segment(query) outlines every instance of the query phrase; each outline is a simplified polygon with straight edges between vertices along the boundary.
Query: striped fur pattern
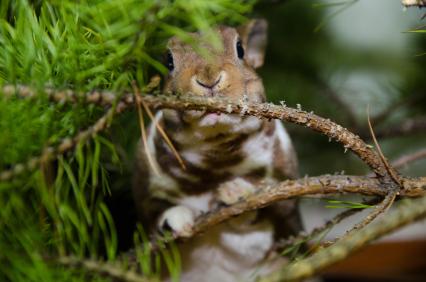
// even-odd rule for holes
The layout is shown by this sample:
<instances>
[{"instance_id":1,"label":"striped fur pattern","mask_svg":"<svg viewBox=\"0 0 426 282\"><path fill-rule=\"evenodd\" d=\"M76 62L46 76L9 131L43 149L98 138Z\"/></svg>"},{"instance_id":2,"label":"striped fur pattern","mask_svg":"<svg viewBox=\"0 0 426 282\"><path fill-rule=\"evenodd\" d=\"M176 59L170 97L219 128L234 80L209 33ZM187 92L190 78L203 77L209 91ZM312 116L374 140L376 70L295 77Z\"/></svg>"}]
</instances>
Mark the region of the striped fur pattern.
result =
<instances>
[{"instance_id":1,"label":"striped fur pattern","mask_svg":"<svg viewBox=\"0 0 426 282\"><path fill-rule=\"evenodd\" d=\"M172 114L177 117L182 117L181 113L169 110L157 112L156 120L162 127L166 129L175 147L184 161L186 168L182 167L169 147L162 137L156 130L154 126L150 127L148 142L149 150L154 157L155 165L159 168L160 174L150 176L150 193L177 202L182 194L189 195L200 194L217 189L219 184L237 177L243 177L247 179L258 179L271 178L294 177L295 161L291 141L280 121L263 121L253 117L242 117L235 115L206 114L199 122L189 123L182 121L178 123L165 119L165 115ZM214 119L221 119L222 123L210 121ZM280 164L287 164L286 167L279 167Z\"/></svg>"},{"instance_id":2,"label":"striped fur pattern","mask_svg":"<svg viewBox=\"0 0 426 282\"><path fill-rule=\"evenodd\" d=\"M155 228L168 229L183 237L189 235L196 216L209 211L222 204L232 204L255 192L259 183L263 181L272 181L297 177L297 159L288 134L280 121L261 120L255 117L197 111L179 111L167 109L157 112L154 123L158 123L166 132L185 163L185 169L181 166L172 151L152 123L148 132L148 150L153 158L153 164L148 164L145 149L141 141L138 147L137 164L133 188L135 200L142 220L151 221L156 218ZM284 202L270 208L268 212L251 212L215 227L205 235L194 239L182 246L184 268L182 281L249 281L254 279L253 272L257 270L258 274L267 273L280 264L280 259L270 262L272 254L270 250L275 237L297 231L301 227L294 202ZM266 40L266 23L259 19L238 30L227 27L217 28L224 48L218 50L207 44L203 45L214 59L207 59L199 55L188 45L174 37L168 43L173 63L165 88L166 93L190 92L196 95L209 96L221 95L236 101L264 102L265 98L262 82L253 69L262 64L264 43L260 42ZM202 40L202 34L192 34L195 39Z\"/></svg>"}]
</instances>

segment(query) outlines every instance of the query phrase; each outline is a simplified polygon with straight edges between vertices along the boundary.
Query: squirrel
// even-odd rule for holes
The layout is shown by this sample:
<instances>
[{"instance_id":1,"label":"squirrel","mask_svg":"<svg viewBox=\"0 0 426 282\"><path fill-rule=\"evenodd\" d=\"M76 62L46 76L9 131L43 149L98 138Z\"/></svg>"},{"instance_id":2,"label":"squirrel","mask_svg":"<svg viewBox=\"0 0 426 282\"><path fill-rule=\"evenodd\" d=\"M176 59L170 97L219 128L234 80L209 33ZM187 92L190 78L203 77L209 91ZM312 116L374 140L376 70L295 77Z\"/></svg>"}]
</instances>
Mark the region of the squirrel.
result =
<instances>
[{"instance_id":1,"label":"squirrel","mask_svg":"<svg viewBox=\"0 0 426 282\"><path fill-rule=\"evenodd\" d=\"M155 219L154 227L162 232L168 230L180 237L189 237L196 217L221 205L230 205L255 192L259 183L266 180L276 181L298 177L297 157L290 138L282 123L278 120L268 121L254 117L192 110L182 111L164 109L157 112L153 123L158 123L165 131L185 164L184 169L166 142L158 132L155 125L151 124L147 136L147 151L141 141L138 146L133 192L137 209L142 222L151 222ZM267 34L267 22L262 19L256 19L238 28L223 26L215 28L222 46L218 48L208 43L202 33L190 33L191 37L207 55L200 55L193 46L176 37L169 39L166 65L169 70L163 91L170 94L185 93L207 97L221 96L235 102L261 103L266 101L264 86L255 69L263 65ZM254 275L266 274L282 263L283 258L271 259L271 249L276 238L292 235L300 231L302 227L295 201L283 201L261 210L247 213L212 228L204 234L182 244L181 251L183 266L181 281L249 281L255 279ZM146 151L152 155L152 162L147 161Z\"/></svg>"}]
</instances>

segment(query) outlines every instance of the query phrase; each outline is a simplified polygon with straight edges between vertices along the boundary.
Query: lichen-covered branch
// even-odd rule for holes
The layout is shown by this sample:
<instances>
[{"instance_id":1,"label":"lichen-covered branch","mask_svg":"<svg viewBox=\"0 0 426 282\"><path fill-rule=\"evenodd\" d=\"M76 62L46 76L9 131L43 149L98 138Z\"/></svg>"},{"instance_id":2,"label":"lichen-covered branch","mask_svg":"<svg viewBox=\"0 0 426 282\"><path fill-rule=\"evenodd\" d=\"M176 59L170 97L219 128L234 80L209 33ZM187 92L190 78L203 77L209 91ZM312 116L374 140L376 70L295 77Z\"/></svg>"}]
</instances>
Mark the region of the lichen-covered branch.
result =
<instances>
[{"instance_id":1,"label":"lichen-covered branch","mask_svg":"<svg viewBox=\"0 0 426 282\"><path fill-rule=\"evenodd\" d=\"M285 267L280 270L260 279L261 282L286 281L299 281L304 278L311 277L320 271L336 262L341 261L355 251L365 246L369 243L377 239L417 220L426 217L426 197L422 197L418 199L405 200L393 211L362 229L347 235L331 246L321 250L309 257L293 263Z\"/></svg>"},{"instance_id":2,"label":"lichen-covered branch","mask_svg":"<svg viewBox=\"0 0 426 282\"><path fill-rule=\"evenodd\" d=\"M348 176L342 175L338 176L330 175L322 175L324 176L302 178L297 180L287 180L275 185L266 185L258 190L258 192L231 206L223 207L198 217L195 224L192 232L192 236L206 231L212 226L220 223L232 217L248 211L259 209L278 201L309 195L348 194L360 194L370 196L380 196L385 197L390 192L383 187L378 179L360 176ZM400 194L402 197L417 197L425 195L426 191L426 176L419 178L402 178L403 189Z\"/></svg>"},{"instance_id":3,"label":"lichen-covered branch","mask_svg":"<svg viewBox=\"0 0 426 282\"><path fill-rule=\"evenodd\" d=\"M56 146L50 146L45 148L39 156L33 157L25 163L15 164L11 169L0 172L0 181L7 181L17 176L26 171L31 171L40 166L43 162L47 162L73 149L79 143L87 141L98 133L109 127L109 123L114 115L123 111L128 106L124 103L120 103L115 107L111 108L91 126L85 130L79 132L78 134L71 138L65 138Z\"/></svg>"},{"instance_id":4,"label":"lichen-covered branch","mask_svg":"<svg viewBox=\"0 0 426 282\"><path fill-rule=\"evenodd\" d=\"M269 103L245 103L247 102L233 103L226 99L219 97L210 98L186 95L143 95L142 98L145 103L157 108L171 108L179 110L202 110L255 116L260 118L273 119L279 119L304 126L321 133L329 138L334 140L342 144L346 150L351 150L365 162L378 176L384 177L387 173L377 153L358 136L332 121L302 110L289 107L285 105L276 105ZM3 92L11 95L14 93L19 96L32 96L30 88L21 86L17 87L8 86L3 88ZM134 103L134 97L130 94L124 94L117 105L117 110L121 110ZM68 93L59 95L54 92L49 92L50 97L74 97L70 92L65 90L57 93ZM94 95L97 97L110 97L110 92L92 92L82 97L92 97L89 95ZM109 98L98 98L104 104L108 101L113 101ZM87 101L99 101L96 99L87 99ZM62 101L59 98L54 101Z\"/></svg>"},{"instance_id":5,"label":"lichen-covered branch","mask_svg":"<svg viewBox=\"0 0 426 282\"><path fill-rule=\"evenodd\" d=\"M218 97L212 98L188 96L187 95L177 96L166 95L154 96L147 95L143 97L145 102L155 107L170 108L181 110L203 110L215 112L234 113L244 115L249 115L269 119L278 119L301 125L321 133L329 138L342 144L345 149L351 150L365 162L374 172L380 176L386 176L386 171L376 152L372 150L372 147L366 144L360 137L328 119L323 118L312 113L289 107L285 105L276 105L269 103L233 103Z\"/></svg>"},{"instance_id":6,"label":"lichen-covered branch","mask_svg":"<svg viewBox=\"0 0 426 282\"><path fill-rule=\"evenodd\" d=\"M75 103L79 102L95 104L103 106L110 106L116 101L118 97L117 93L106 91L99 91L95 90L87 93L82 92L78 92L68 89L63 90L51 88L45 88L41 90L37 90L27 86L23 85L7 85L2 88L1 92L4 96L9 98L15 96L22 98L27 98L29 99L36 98L40 95L46 95L51 101L59 103Z\"/></svg>"}]
</instances>

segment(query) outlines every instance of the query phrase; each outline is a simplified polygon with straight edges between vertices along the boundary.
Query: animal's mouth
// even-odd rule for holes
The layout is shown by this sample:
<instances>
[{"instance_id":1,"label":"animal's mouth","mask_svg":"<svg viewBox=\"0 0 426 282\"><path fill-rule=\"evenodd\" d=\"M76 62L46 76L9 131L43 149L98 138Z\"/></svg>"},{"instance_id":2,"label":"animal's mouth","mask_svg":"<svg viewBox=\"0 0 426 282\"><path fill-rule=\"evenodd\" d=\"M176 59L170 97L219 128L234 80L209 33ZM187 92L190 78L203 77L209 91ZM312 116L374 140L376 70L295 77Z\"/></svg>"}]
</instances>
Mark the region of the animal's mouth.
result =
<instances>
[{"instance_id":1,"label":"animal's mouth","mask_svg":"<svg viewBox=\"0 0 426 282\"><path fill-rule=\"evenodd\" d=\"M220 125L231 126L240 123L243 118L238 115L232 114L216 113L201 111L185 111L185 119L192 123L196 123L200 127L214 127Z\"/></svg>"},{"instance_id":2,"label":"animal's mouth","mask_svg":"<svg viewBox=\"0 0 426 282\"><path fill-rule=\"evenodd\" d=\"M228 115L223 114L219 113L207 113L201 117L199 124L201 126L205 126L203 127L209 126L213 126L219 124L228 124L231 122L232 118L230 119Z\"/></svg>"},{"instance_id":3,"label":"animal's mouth","mask_svg":"<svg viewBox=\"0 0 426 282\"><path fill-rule=\"evenodd\" d=\"M257 131L261 128L262 120L252 116L241 116L237 114L220 113L195 110L188 110L181 113L180 119L186 124L186 128L189 128L194 131L194 138L204 139L219 135L220 134L230 134L243 133L248 134L252 132Z\"/></svg>"}]
</instances>

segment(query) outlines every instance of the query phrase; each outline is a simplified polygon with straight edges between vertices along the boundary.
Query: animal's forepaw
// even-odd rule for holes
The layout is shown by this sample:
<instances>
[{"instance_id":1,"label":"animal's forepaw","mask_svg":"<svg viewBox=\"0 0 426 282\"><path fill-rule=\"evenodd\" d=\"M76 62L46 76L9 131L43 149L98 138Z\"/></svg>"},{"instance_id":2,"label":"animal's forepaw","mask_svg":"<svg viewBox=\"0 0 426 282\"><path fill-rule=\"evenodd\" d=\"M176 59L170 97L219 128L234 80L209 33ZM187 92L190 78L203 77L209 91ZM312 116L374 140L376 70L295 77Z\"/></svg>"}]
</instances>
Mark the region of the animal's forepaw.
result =
<instances>
[{"instance_id":1,"label":"animal's forepaw","mask_svg":"<svg viewBox=\"0 0 426 282\"><path fill-rule=\"evenodd\" d=\"M179 205L181 206L175 206L168 209L162 214L159 220L158 225L160 232L171 231L175 236L182 237L189 237L192 235L192 231L194 224L195 216L193 211L189 208L185 206Z\"/></svg>"},{"instance_id":2,"label":"animal's forepaw","mask_svg":"<svg viewBox=\"0 0 426 282\"><path fill-rule=\"evenodd\" d=\"M236 178L232 180L221 184L217 191L218 195L218 200L226 205L230 205L235 203L242 199L243 199L255 192L255 188L253 184L242 178Z\"/></svg>"}]
</instances>

